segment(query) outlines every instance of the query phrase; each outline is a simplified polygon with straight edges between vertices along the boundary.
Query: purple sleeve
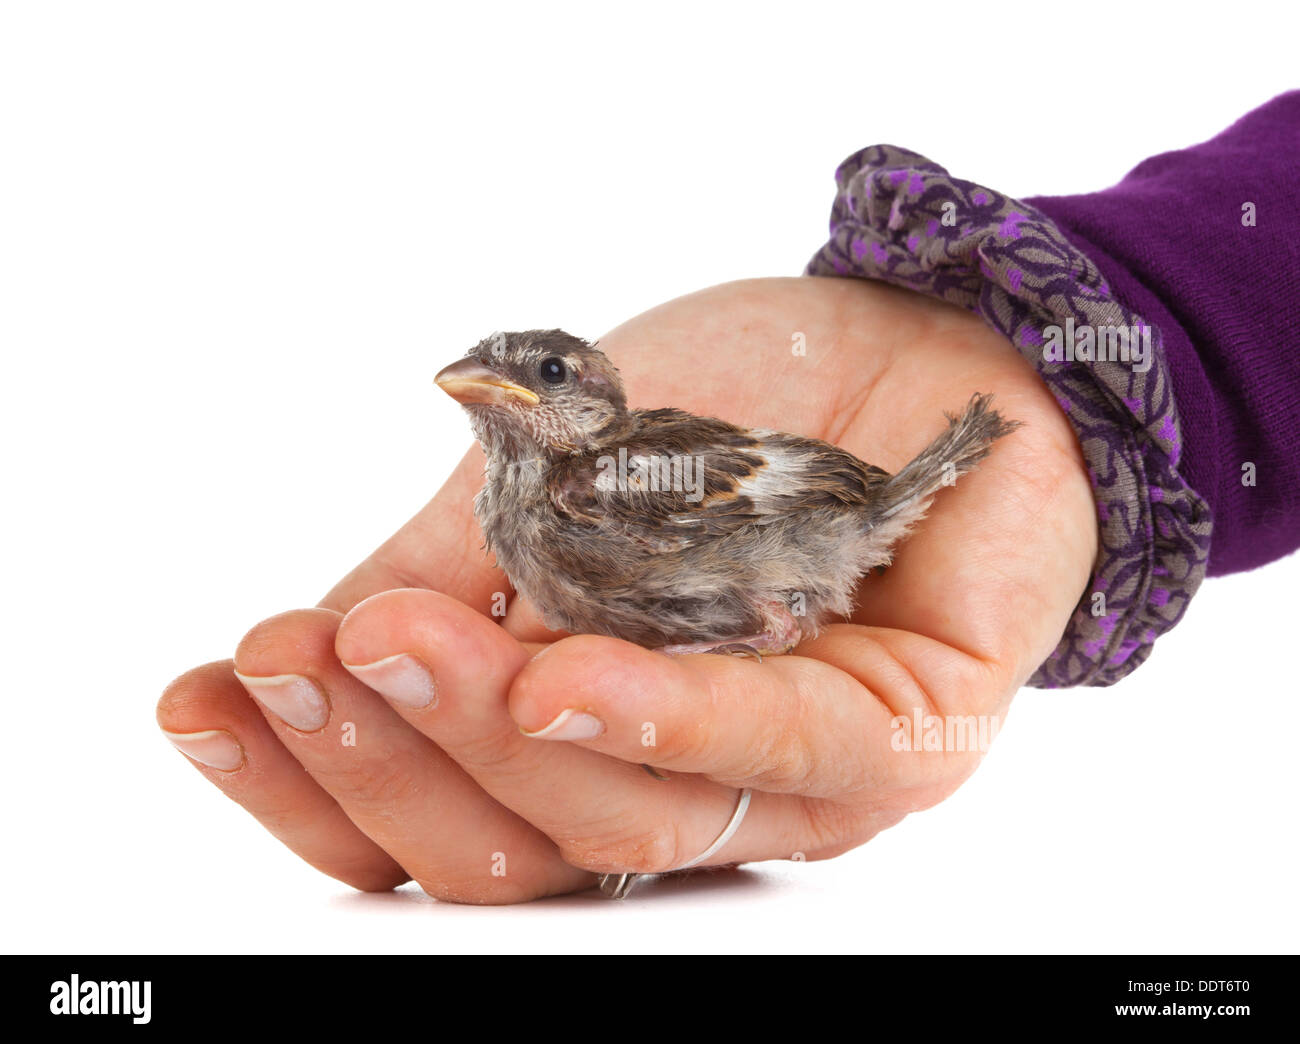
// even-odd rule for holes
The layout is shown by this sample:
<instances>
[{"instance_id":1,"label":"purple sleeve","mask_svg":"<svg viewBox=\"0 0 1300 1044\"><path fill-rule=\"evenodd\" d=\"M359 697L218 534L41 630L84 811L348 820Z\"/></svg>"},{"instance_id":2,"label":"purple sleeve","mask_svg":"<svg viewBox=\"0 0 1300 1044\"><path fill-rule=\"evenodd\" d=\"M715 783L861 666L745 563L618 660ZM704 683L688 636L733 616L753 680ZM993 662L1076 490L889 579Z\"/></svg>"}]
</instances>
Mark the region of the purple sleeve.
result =
<instances>
[{"instance_id":1,"label":"purple sleeve","mask_svg":"<svg viewBox=\"0 0 1300 1044\"><path fill-rule=\"evenodd\" d=\"M1300 90L1277 97L1204 144L1147 158L1113 188L1091 194L1025 200L1055 222L1070 242L1095 262L1116 298L1158 328L1182 425L1181 474L1211 506L1214 522L1207 573L1217 575L1251 569L1300 548Z\"/></svg>"},{"instance_id":2,"label":"purple sleeve","mask_svg":"<svg viewBox=\"0 0 1300 1044\"><path fill-rule=\"evenodd\" d=\"M839 165L828 239L805 268L808 276L876 278L948 301L979 314L1039 371L1076 432L1093 487L1099 525L1099 550L1092 577L1057 648L1029 681L1043 687L1112 684L1144 662L1158 637L1178 623L1213 561L1216 574L1247 569L1300 547L1300 219L1294 200L1300 187L1300 91L1276 98L1208 143L1146 160L1113 189L1089 195L1022 201L953 175L922 155L889 144L863 148Z\"/></svg>"}]
</instances>

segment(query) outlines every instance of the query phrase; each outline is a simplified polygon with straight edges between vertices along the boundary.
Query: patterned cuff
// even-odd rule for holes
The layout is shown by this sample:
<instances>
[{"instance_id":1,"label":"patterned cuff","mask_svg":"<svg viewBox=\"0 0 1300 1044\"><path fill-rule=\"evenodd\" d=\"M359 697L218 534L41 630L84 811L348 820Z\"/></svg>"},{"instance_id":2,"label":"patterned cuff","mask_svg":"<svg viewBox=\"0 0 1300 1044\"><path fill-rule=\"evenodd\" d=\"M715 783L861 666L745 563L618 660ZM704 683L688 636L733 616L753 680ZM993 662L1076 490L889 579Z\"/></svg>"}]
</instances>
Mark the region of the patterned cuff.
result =
<instances>
[{"instance_id":1,"label":"patterned cuff","mask_svg":"<svg viewBox=\"0 0 1300 1044\"><path fill-rule=\"evenodd\" d=\"M1051 220L1031 206L971 182L951 177L943 167L908 150L881 144L856 152L839 167L828 241L809 262L805 275L874 278L930 295L975 311L1007 337L1046 380L1077 434L1091 478L1099 522L1100 546L1091 581L1057 647L1027 683L1039 687L1113 684L1145 661L1156 638L1178 622L1205 574L1212 527L1210 508L1176 471L1183 440L1158 329L1114 299L1095 264L1070 244Z\"/></svg>"}]
</instances>

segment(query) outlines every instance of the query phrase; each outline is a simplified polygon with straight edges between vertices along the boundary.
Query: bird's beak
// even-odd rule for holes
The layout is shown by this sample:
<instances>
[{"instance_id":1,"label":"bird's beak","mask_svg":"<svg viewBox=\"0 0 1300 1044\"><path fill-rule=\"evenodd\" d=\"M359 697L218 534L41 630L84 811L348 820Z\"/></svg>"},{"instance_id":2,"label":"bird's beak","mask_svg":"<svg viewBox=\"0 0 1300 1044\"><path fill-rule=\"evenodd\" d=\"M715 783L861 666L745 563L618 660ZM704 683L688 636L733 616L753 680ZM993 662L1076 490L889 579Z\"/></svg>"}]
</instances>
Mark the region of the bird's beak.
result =
<instances>
[{"instance_id":1,"label":"bird's beak","mask_svg":"<svg viewBox=\"0 0 1300 1044\"><path fill-rule=\"evenodd\" d=\"M505 405L512 401L519 401L529 405L536 405L540 400L539 396L529 389L512 382L474 358L468 357L447 366L436 375L435 383L460 404L478 404Z\"/></svg>"}]
</instances>

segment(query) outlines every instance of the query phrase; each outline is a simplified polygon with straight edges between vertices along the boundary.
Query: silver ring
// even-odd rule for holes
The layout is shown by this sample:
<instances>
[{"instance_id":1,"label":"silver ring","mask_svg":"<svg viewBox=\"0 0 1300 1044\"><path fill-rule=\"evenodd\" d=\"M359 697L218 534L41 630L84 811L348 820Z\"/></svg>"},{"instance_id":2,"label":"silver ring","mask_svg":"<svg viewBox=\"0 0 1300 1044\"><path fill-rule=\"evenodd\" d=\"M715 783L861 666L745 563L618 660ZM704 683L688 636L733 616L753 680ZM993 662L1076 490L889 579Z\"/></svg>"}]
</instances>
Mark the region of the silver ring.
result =
<instances>
[{"instance_id":1,"label":"silver ring","mask_svg":"<svg viewBox=\"0 0 1300 1044\"><path fill-rule=\"evenodd\" d=\"M694 867L706 861L723 848L739 829L746 815L752 796L750 788L743 788L739 791L736 807L731 818L719 836L703 853L686 863L666 872L674 872ZM633 873L611 874L600 875L598 883L601 893L609 898L616 899L626 898L637 879L644 875Z\"/></svg>"}]
</instances>

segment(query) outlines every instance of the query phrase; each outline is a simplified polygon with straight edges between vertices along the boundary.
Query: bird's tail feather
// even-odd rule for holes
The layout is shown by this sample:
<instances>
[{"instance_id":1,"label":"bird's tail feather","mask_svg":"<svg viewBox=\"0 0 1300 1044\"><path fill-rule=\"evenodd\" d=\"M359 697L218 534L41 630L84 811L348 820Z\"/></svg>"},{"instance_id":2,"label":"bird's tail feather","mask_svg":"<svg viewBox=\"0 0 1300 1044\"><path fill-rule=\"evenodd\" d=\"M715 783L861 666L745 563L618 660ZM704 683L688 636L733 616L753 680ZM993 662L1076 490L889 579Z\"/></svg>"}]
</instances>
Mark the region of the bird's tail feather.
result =
<instances>
[{"instance_id":1,"label":"bird's tail feather","mask_svg":"<svg viewBox=\"0 0 1300 1044\"><path fill-rule=\"evenodd\" d=\"M883 521L932 496L941 488L954 482L987 456L994 441L1020 427L1020 422L1006 420L991 407L992 394L975 394L959 417L947 413L949 427L915 458L892 477L884 491L878 521Z\"/></svg>"}]
</instances>

